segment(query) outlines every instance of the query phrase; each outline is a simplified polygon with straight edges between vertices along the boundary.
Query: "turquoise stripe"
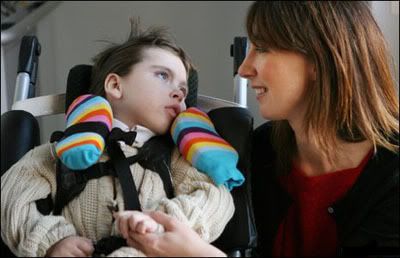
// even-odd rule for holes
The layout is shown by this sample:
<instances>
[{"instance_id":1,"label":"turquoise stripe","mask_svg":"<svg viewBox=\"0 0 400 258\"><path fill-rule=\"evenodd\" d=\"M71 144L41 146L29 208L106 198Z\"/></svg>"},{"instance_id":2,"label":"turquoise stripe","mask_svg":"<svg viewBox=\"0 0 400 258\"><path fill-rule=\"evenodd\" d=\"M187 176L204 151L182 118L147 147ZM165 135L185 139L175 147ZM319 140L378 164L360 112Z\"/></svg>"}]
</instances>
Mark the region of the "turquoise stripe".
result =
<instances>
[{"instance_id":1,"label":"turquoise stripe","mask_svg":"<svg viewBox=\"0 0 400 258\"><path fill-rule=\"evenodd\" d=\"M186 121L189 122L200 122L205 124L209 126L210 125L206 122L200 119L191 117L186 117L184 116L179 118L179 122L183 121L186 122Z\"/></svg>"},{"instance_id":2,"label":"turquoise stripe","mask_svg":"<svg viewBox=\"0 0 400 258\"><path fill-rule=\"evenodd\" d=\"M80 170L85 169L94 164L98 161L102 153L103 152L99 150L94 146L90 144L83 144L85 145L78 146L68 150L63 153L60 158L65 165L69 168L75 170Z\"/></svg>"},{"instance_id":3,"label":"turquoise stripe","mask_svg":"<svg viewBox=\"0 0 400 258\"><path fill-rule=\"evenodd\" d=\"M229 159L235 161L233 162L237 162L238 158L238 157L237 153L233 151L228 149L224 149L220 147L214 146L205 146L201 148L197 150L196 150L192 157L192 164L196 167L198 167L199 158L211 157L218 156L223 156L221 160L219 162L225 163L226 162L222 160L224 159Z\"/></svg>"},{"instance_id":4,"label":"turquoise stripe","mask_svg":"<svg viewBox=\"0 0 400 258\"><path fill-rule=\"evenodd\" d=\"M90 137L95 137L93 136L97 134L96 133L90 132L81 132L83 133L79 133L73 134L69 136L64 139L63 139L59 142L57 144L56 148L58 149L66 144L68 144L73 141L77 140L77 139L89 136ZM99 138L103 139L102 137ZM98 139L98 137L95 138Z\"/></svg>"}]
</instances>

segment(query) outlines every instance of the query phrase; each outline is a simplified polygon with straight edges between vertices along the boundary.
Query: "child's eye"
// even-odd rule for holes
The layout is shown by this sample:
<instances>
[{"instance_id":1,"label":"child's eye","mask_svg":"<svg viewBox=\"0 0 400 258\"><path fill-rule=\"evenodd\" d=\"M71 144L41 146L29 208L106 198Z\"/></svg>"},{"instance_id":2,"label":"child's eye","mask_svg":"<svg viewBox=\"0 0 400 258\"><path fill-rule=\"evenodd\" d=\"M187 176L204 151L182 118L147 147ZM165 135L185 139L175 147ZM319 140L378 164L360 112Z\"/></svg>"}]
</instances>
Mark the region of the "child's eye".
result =
<instances>
[{"instance_id":1,"label":"child's eye","mask_svg":"<svg viewBox=\"0 0 400 258\"><path fill-rule=\"evenodd\" d=\"M162 72L158 72L156 73L157 77L158 77L163 80L164 80L164 81L169 79L169 76L167 72L161 71Z\"/></svg>"}]
</instances>

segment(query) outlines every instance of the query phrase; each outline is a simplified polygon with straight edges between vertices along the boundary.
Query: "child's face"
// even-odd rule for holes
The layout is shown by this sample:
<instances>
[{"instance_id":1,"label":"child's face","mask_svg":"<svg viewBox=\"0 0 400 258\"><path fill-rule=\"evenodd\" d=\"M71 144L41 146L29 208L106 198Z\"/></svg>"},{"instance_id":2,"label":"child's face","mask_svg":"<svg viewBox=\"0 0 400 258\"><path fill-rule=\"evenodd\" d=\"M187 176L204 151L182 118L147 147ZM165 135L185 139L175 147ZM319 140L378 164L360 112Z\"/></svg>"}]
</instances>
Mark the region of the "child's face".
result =
<instances>
[{"instance_id":1,"label":"child's face","mask_svg":"<svg viewBox=\"0 0 400 258\"><path fill-rule=\"evenodd\" d=\"M114 115L129 126L140 125L145 127L157 134L163 134L167 132L172 122L177 115L186 108L184 101L188 91L187 84L187 72L180 58L171 52L167 50L159 48L151 48L144 50L143 59L140 63L135 64L129 74L121 79L121 88L122 94L121 101L116 106L118 109Z\"/></svg>"}]
</instances>

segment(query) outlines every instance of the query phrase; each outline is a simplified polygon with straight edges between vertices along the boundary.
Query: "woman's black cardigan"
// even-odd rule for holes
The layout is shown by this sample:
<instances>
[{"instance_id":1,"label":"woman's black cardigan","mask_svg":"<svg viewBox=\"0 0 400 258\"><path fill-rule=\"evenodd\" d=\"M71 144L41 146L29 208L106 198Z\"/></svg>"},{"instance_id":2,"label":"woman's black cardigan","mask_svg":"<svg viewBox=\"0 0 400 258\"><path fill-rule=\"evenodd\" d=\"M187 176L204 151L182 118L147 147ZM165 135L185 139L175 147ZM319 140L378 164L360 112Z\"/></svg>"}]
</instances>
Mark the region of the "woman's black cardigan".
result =
<instances>
[{"instance_id":1,"label":"woman's black cardigan","mask_svg":"<svg viewBox=\"0 0 400 258\"><path fill-rule=\"evenodd\" d=\"M342 199L333 204L327 211L336 220L339 245L337 252L337 256L350 255L395 255L399 253L399 155L379 147L377 153L369 161L355 183ZM257 246L255 256L270 256L273 244L278 227L285 216L292 201L290 197L280 186L275 175L274 167L275 153L270 143L271 123L266 123L254 130L252 145L252 165L251 176L252 200L258 236Z\"/></svg>"}]
</instances>

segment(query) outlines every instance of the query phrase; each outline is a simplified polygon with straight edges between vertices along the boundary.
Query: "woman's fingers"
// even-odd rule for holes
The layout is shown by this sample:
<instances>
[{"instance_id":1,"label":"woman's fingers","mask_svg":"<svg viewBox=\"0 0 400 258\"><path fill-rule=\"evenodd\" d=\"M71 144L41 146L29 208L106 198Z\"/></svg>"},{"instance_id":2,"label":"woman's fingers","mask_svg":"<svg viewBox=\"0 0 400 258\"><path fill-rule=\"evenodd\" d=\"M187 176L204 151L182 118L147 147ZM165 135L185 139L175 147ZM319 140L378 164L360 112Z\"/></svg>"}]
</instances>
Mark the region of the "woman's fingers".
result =
<instances>
[{"instance_id":1,"label":"woman's fingers","mask_svg":"<svg viewBox=\"0 0 400 258\"><path fill-rule=\"evenodd\" d=\"M157 211L150 211L152 212L148 212L147 214L158 223L164 226L165 231L173 231L177 226L177 224L174 218L164 213Z\"/></svg>"},{"instance_id":2,"label":"woman's fingers","mask_svg":"<svg viewBox=\"0 0 400 258\"><path fill-rule=\"evenodd\" d=\"M150 219L146 219L148 220L145 220L138 222L136 228L136 232L143 234L146 233L154 233L156 230L158 225L157 224L154 220Z\"/></svg>"},{"instance_id":3,"label":"woman's fingers","mask_svg":"<svg viewBox=\"0 0 400 258\"><path fill-rule=\"evenodd\" d=\"M118 219L118 223L119 229L121 234L125 239L128 238L128 225L127 218L123 216L120 216Z\"/></svg>"},{"instance_id":4,"label":"woman's fingers","mask_svg":"<svg viewBox=\"0 0 400 258\"><path fill-rule=\"evenodd\" d=\"M88 239L84 238L82 240L77 246L84 254L84 256L91 256L94 250L94 247L92 241Z\"/></svg>"}]
</instances>

